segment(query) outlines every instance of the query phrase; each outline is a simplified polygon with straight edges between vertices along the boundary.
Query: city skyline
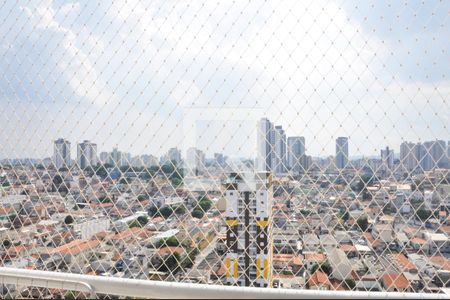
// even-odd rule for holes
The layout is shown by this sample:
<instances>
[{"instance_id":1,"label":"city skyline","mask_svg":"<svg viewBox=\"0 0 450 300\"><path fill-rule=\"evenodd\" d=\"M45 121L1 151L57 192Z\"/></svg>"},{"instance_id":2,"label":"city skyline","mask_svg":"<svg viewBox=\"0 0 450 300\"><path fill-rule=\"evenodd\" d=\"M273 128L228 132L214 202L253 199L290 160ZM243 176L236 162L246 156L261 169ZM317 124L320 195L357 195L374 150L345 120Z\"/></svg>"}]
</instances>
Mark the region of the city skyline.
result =
<instances>
[{"instance_id":1,"label":"city skyline","mask_svg":"<svg viewBox=\"0 0 450 300\"><path fill-rule=\"evenodd\" d=\"M231 108L254 107L262 109L271 120L283 119L286 134L305 136L311 145L310 152L321 155L334 152L334 139L338 136L350 136L354 151L366 155L379 155L379 145L389 145L396 150L402 140L431 139L448 139L448 106L444 96L449 94L448 64L438 62L447 61L449 29L435 21L428 25L426 16L432 14L436 19L445 20L446 9L435 11L434 4L418 3L408 4L418 15L403 13L396 20L396 26L388 26L361 5L356 9L349 3L343 6L319 2L311 4L307 13L300 2L292 8L286 3L277 6L249 4L261 17L248 25L235 6L215 31L214 20L223 18L218 11L227 9L225 4L219 4L211 18L194 14L200 4L179 8L168 16L154 8L160 5L168 9L170 4L152 3L147 10L132 10L133 3L123 4L131 19L141 25L134 27L127 23L116 2L112 11L105 5L57 3L25 3L16 7L9 3L5 11L27 18L22 31L13 34L4 27L0 32L5 45L0 50L4 58L0 63L6 78L0 83L2 111L1 127L7 129L0 133L0 157L46 157L51 151L49 144L60 135L72 141L95 140L100 148L111 149L115 146L134 153L153 153L159 156L166 145L173 147L183 143L182 132L178 130L183 123L182 111L191 107L227 107ZM170 23L183 18L194 32L206 32L202 41L195 40L192 35L184 36L184 26L175 26L171 39L167 30L155 32L144 31L146 25L161 21L167 16ZM320 43L314 40L305 29L318 27L310 13L322 16L316 22L331 32L323 36ZM82 10L94 13L93 18L104 14L105 22L98 28L93 24L86 24L76 16ZM237 42L224 48L221 37L235 18L237 28L249 28L241 39L239 29L226 37ZM402 5L382 2L373 5L373 11L394 16ZM122 72L114 73L108 61L124 61L124 69L131 73L119 87ZM146 40L167 40L160 52L135 37L143 35ZM279 51L281 41L269 38L264 44L260 38L273 33L283 39L285 51ZM108 47L109 40L101 34L107 29L120 32ZM260 53L257 62L250 53ZM203 9L214 10L212 2ZM353 37L351 47L347 47L349 36ZM183 55L167 55L172 50ZM274 104L283 110L270 110ZM42 39L26 33L36 32ZM65 15L75 23L65 22ZM398 40L405 36L399 48ZM302 48L295 43L302 40ZM192 51L203 46L201 52ZM191 41L196 47L187 47ZM47 87L45 79L53 84ZM170 75L173 81L164 80ZM200 27L199 23L212 26ZM198 66L205 66L203 73ZM195 56L197 64L191 64ZM412 38L420 33L420 38Z\"/></svg>"},{"instance_id":2,"label":"city skyline","mask_svg":"<svg viewBox=\"0 0 450 300\"><path fill-rule=\"evenodd\" d=\"M388 145L386 149L391 149L392 153L388 155L393 159L404 159L406 164L412 165L410 155L417 150L418 145L423 148L421 154L415 160L421 162L421 166L426 170L429 170L434 162L430 160L432 154L431 151L438 151L434 149L440 148L440 152L434 155L434 157L440 156L441 162L436 163L443 166L450 155L450 139L446 145L445 140L425 140L423 143L419 142L403 141L397 151ZM277 125L278 129L283 131L284 139L278 140L279 147L284 144L285 156L276 162L279 167L286 168L291 168L289 160L296 155L289 146L289 139L300 139L300 142L297 141L297 147L302 148L295 151L301 151L297 155L298 160L303 156L315 159L324 159L332 157L336 158L338 147L333 155L332 153L323 156L311 155L306 155L306 143L304 137L290 136L286 136L281 125ZM54 141L53 153L47 157L39 158L35 157L19 158L6 158L0 159L0 161L5 161L38 160L52 159L54 161L58 161L56 154L56 143L62 141L67 143L63 151L69 151L69 162L80 164L80 151L78 148L85 143L92 143L88 140L83 140L82 142L76 143L76 147L71 147L71 142L63 138L60 138ZM151 159L158 161L155 165L169 157L174 157L169 152L178 150L180 157L174 160L178 161L187 154L182 152L178 147L172 147L159 156L150 153L136 154L124 151L119 152L126 156L125 163L131 165L135 159L144 158L144 161ZM97 151L97 144L93 144L95 149L90 150L89 156L92 156L91 160L99 161L104 163L110 161L111 154L115 151L120 151L117 147L113 147L111 151ZM358 160L363 158L370 159L379 158L383 160L385 148L379 148L380 154L369 155L357 154L350 151L345 157L351 160ZM238 157L236 158L255 160L258 169L263 170L258 162L258 153L254 157ZM227 157L231 157L226 153L214 152L205 157L205 159L213 159L217 154L221 154ZM271 158L275 161L277 157L274 150ZM102 159L101 155L107 155L108 157ZM274 139L276 134L272 134L274 135L268 139ZM205 154L204 150L196 148ZM275 133L275 125L272 124ZM268 120L266 117L261 120ZM59 155L60 158L65 155ZM283 173L278 170L277 173ZM388 164L392 165L392 162Z\"/></svg>"}]
</instances>

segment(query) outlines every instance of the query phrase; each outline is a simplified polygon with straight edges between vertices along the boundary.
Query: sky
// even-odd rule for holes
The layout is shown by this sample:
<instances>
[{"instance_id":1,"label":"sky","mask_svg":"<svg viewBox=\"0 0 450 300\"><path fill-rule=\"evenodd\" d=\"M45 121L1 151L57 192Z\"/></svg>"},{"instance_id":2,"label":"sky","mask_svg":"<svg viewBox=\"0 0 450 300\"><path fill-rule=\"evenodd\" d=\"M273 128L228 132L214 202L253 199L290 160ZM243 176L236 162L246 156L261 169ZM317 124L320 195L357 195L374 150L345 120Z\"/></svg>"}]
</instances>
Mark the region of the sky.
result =
<instances>
[{"instance_id":1,"label":"sky","mask_svg":"<svg viewBox=\"0 0 450 300\"><path fill-rule=\"evenodd\" d=\"M74 155L77 142L87 139L97 142L99 151L109 151L115 146L134 154L162 154L172 147L185 148L191 144L206 150L208 155L222 151L232 156L256 156L256 119L265 116L284 127L288 135L305 136L307 153L316 157L334 154L336 136L349 136L350 155L375 155L387 145L398 152L401 141L449 140L450 51L450 3L446 1L184 1L115 1L98 2L45 1L5 1L0 9L0 158L46 157L53 153L52 141L60 137L71 140Z\"/></svg>"}]
</instances>

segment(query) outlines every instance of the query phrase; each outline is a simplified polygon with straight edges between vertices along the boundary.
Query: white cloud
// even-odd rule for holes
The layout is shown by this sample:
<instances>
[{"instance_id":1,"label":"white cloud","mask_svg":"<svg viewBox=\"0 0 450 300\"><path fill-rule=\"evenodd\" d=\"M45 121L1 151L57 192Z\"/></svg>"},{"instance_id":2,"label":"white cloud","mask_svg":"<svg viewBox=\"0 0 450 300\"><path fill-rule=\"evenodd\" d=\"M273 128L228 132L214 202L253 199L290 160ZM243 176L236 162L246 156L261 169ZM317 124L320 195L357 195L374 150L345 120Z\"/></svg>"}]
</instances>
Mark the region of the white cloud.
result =
<instances>
[{"instance_id":1,"label":"white cloud","mask_svg":"<svg viewBox=\"0 0 450 300\"><path fill-rule=\"evenodd\" d=\"M308 152L316 154L333 153L335 135L350 135L356 152L375 154L383 144L398 145L403 137L410 139L445 137L449 130L442 125L449 117L441 114L448 106L445 101L449 85L448 81L411 83L400 80L385 64L396 50L379 38L366 32L337 3L320 1L305 3L297 1L269 2L253 2L237 5L230 2L194 1L183 3L169 1L143 2L135 0L89 7L86 11L77 3L67 3L55 10L49 1L35 8L24 6L31 23L43 34L58 40L60 48L55 48L59 71L66 78L75 97L63 99L74 104L82 98L91 111L84 115L80 113L81 122L96 124L97 128L102 128L92 139L107 140L109 145L124 140L120 132L128 133L127 140L136 140L134 149L142 149L146 144L158 155L164 145L151 141L156 135L155 129L167 124L178 125L182 122L176 112L186 106L222 106L262 108L271 119L286 126L288 134L307 136ZM175 133L173 138L164 139L166 148L176 145L180 138ZM73 128L80 138L89 130ZM141 134L137 125L151 130ZM417 122L419 112L425 115L422 122ZM123 122L117 126L110 125L118 122ZM36 38L35 31L30 38ZM419 85L421 92L415 90Z\"/></svg>"}]
</instances>

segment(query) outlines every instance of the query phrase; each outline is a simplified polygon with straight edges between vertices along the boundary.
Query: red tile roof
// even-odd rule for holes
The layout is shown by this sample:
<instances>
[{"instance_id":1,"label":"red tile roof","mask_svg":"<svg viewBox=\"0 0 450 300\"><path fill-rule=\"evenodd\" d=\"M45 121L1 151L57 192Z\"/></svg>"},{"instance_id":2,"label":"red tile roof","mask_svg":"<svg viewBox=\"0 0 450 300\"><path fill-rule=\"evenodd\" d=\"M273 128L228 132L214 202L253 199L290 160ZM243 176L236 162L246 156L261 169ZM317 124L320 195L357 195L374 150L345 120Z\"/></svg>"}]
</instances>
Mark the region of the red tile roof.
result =
<instances>
[{"instance_id":1,"label":"red tile roof","mask_svg":"<svg viewBox=\"0 0 450 300\"><path fill-rule=\"evenodd\" d=\"M48 252L51 254L59 253L62 254L66 254L75 255L80 253L86 250L91 249L97 247L100 243L99 241L93 240L75 240L71 242L58 247L53 249Z\"/></svg>"},{"instance_id":2,"label":"red tile roof","mask_svg":"<svg viewBox=\"0 0 450 300\"><path fill-rule=\"evenodd\" d=\"M295 256L292 254L274 254L273 257L274 262L283 262L301 266L302 264L303 266L302 260L300 256Z\"/></svg>"},{"instance_id":3,"label":"red tile roof","mask_svg":"<svg viewBox=\"0 0 450 300\"><path fill-rule=\"evenodd\" d=\"M168 254L176 253L181 254L183 254L185 251L185 249L181 247L175 247L165 246L167 247L163 247L158 250L158 254L161 256Z\"/></svg>"},{"instance_id":4,"label":"red tile roof","mask_svg":"<svg viewBox=\"0 0 450 300\"><path fill-rule=\"evenodd\" d=\"M328 275L325 273L317 270L314 274L311 275L307 282L307 285L311 287L312 286L326 285L331 286L331 284L328 278Z\"/></svg>"},{"instance_id":5,"label":"red tile roof","mask_svg":"<svg viewBox=\"0 0 450 300\"><path fill-rule=\"evenodd\" d=\"M416 268L416 266L404 255L400 253L394 253L389 255L397 264L399 268L403 271L415 270Z\"/></svg>"},{"instance_id":6,"label":"red tile roof","mask_svg":"<svg viewBox=\"0 0 450 300\"><path fill-rule=\"evenodd\" d=\"M313 253L306 253L305 256L305 260L309 261L318 262L322 262L326 260L326 256L324 254L315 252L311 252Z\"/></svg>"},{"instance_id":7,"label":"red tile roof","mask_svg":"<svg viewBox=\"0 0 450 300\"><path fill-rule=\"evenodd\" d=\"M395 288L399 290L403 290L408 288L410 287L410 283L408 279L401 273L402 274L387 274L382 277L384 284L387 288Z\"/></svg>"},{"instance_id":8,"label":"red tile roof","mask_svg":"<svg viewBox=\"0 0 450 300\"><path fill-rule=\"evenodd\" d=\"M355 252L357 251L355 246L346 244L340 244L339 247L345 252Z\"/></svg>"},{"instance_id":9,"label":"red tile roof","mask_svg":"<svg viewBox=\"0 0 450 300\"><path fill-rule=\"evenodd\" d=\"M15 210L11 207L4 208L6 207L4 207L0 207L0 214L8 214L14 211Z\"/></svg>"},{"instance_id":10,"label":"red tile roof","mask_svg":"<svg viewBox=\"0 0 450 300\"><path fill-rule=\"evenodd\" d=\"M446 258L442 256L433 256L429 259L434 263L438 265L444 270L450 271L450 259Z\"/></svg>"},{"instance_id":11,"label":"red tile roof","mask_svg":"<svg viewBox=\"0 0 450 300\"><path fill-rule=\"evenodd\" d=\"M413 237L410 241L410 243L418 244L421 245L425 245L427 243L426 240L422 239L423 238Z\"/></svg>"}]
</instances>

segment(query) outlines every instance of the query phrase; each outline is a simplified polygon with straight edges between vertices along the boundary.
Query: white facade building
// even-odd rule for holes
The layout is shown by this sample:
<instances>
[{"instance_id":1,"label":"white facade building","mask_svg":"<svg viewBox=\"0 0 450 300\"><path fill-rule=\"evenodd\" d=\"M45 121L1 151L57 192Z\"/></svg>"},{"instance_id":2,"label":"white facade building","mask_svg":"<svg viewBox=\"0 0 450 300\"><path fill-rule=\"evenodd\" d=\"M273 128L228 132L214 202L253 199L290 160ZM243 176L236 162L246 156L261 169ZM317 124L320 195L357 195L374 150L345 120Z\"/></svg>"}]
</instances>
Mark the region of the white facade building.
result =
<instances>
[{"instance_id":1,"label":"white facade building","mask_svg":"<svg viewBox=\"0 0 450 300\"><path fill-rule=\"evenodd\" d=\"M57 169L64 168L62 167L69 168L71 165L71 155L70 151L71 143L67 140L60 138L54 142L54 152L53 161L56 168Z\"/></svg>"},{"instance_id":2,"label":"white facade building","mask_svg":"<svg viewBox=\"0 0 450 300\"><path fill-rule=\"evenodd\" d=\"M287 172L287 144L285 131L283 129L281 125L277 126L275 126L274 143L274 170L277 175L279 175L283 174Z\"/></svg>"},{"instance_id":3,"label":"white facade building","mask_svg":"<svg viewBox=\"0 0 450 300\"><path fill-rule=\"evenodd\" d=\"M96 166L98 162L97 153L97 145L87 140L86 140L81 143L78 144L77 151L77 160L79 168L83 169L90 166Z\"/></svg>"},{"instance_id":4,"label":"white facade building","mask_svg":"<svg viewBox=\"0 0 450 300\"><path fill-rule=\"evenodd\" d=\"M287 143L288 144L287 149L287 164L290 170L294 172L298 173L307 168L304 163L305 151L305 137L289 137Z\"/></svg>"},{"instance_id":5,"label":"white facade building","mask_svg":"<svg viewBox=\"0 0 450 300\"><path fill-rule=\"evenodd\" d=\"M275 136L274 125L267 118L263 118L258 122L257 131L257 148L258 153L257 160L257 171L272 171L274 166L274 150Z\"/></svg>"},{"instance_id":6,"label":"white facade building","mask_svg":"<svg viewBox=\"0 0 450 300\"><path fill-rule=\"evenodd\" d=\"M348 163L349 156L348 145L348 138L346 137L338 137L336 140L336 166L338 169L342 169L346 167Z\"/></svg>"},{"instance_id":7,"label":"white facade building","mask_svg":"<svg viewBox=\"0 0 450 300\"><path fill-rule=\"evenodd\" d=\"M229 180L226 185L226 190L225 197L227 201L226 215L227 233L227 252L225 262L227 284L232 285L262 287L267 287L271 285L272 269L271 271L272 259L271 215L272 201L272 179L269 172L262 172L251 174L238 174L234 173L230 174Z\"/></svg>"}]
</instances>

